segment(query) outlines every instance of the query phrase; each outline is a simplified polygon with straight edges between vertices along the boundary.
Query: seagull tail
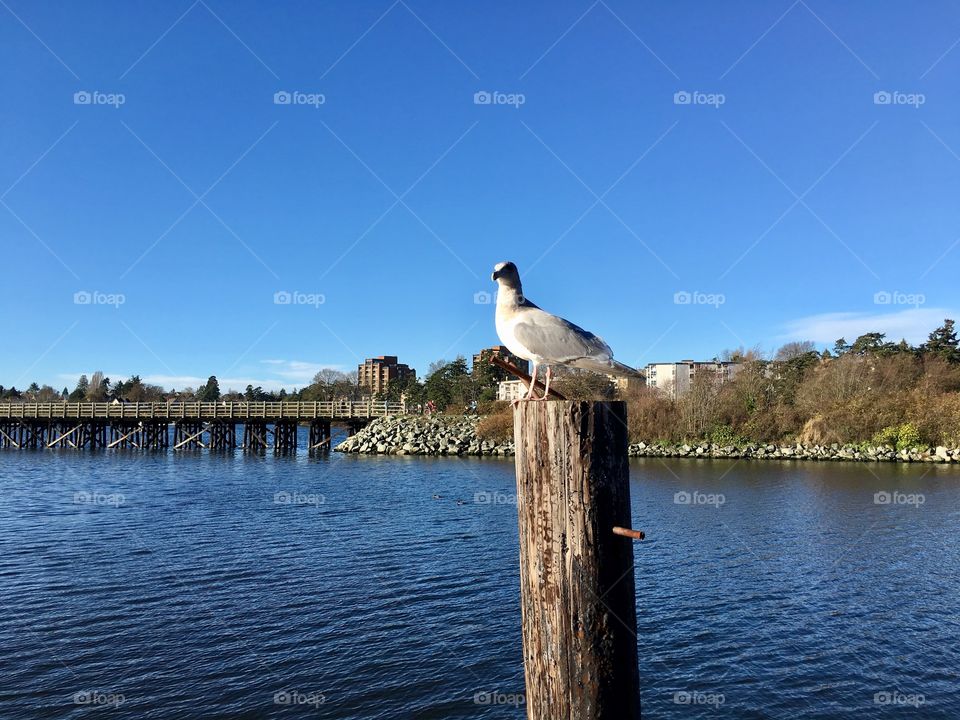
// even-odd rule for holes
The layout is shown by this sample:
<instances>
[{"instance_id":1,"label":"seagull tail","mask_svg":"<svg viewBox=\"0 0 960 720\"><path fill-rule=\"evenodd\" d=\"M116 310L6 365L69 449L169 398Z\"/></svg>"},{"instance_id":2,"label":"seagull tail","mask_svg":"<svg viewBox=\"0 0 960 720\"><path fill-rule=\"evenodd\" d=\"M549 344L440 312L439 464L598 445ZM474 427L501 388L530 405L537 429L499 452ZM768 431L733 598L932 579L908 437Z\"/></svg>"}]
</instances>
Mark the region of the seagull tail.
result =
<instances>
[{"instance_id":1,"label":"seagull tail","mask_svg":"<svg viewBox=\"0 0 960 720\"><path fill-rule=\"evenodd\" d=\"M625 364L612 359L611 358L608 372L623 377L638 379L645 378L645 376L639 371Z\"/></svg>"},{"instance_id":2,"label":"seagull tail","mask_svg":"<svg viewBox=\"0 0 960 720\"><path fill-rule=\"evenodd\" d=\"M641 372L611 358L602 360L586 358L583 358L571 363L571 366L603 374L610 374L622 377L640 379L645 377Z\"/></svg>"}]
</instances>

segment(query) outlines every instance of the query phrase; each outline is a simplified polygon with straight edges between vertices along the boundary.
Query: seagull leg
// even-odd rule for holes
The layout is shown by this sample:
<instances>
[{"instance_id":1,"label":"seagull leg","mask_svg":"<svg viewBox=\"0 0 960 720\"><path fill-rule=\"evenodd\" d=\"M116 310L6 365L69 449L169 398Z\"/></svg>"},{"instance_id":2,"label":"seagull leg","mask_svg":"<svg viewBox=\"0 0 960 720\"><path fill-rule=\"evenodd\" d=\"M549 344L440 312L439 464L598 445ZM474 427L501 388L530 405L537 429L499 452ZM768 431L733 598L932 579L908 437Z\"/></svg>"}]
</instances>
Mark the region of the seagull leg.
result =
<instances>
[{"instance_id":1,"label":"seagull leg","mask_svg":"<svg viewBox=\"0 0 960 720\"><path fill-rule=\"evenodd\" d=\"M551 366L547 365L546 372L545 385L545 389L543 395L539 400L544 401L548 399L550 385L550 381L552 376Z\"/></svg>"},{"instance_id":2,"label":"seagull leg","mask_svg":"<svg viewBox=\"0 0 960 720\"><path fill-rule=\"evenodd\" d=\"M533 366L531 378L526 394L520 398L512 401L511 405L516 408L520 402L525 402L530 400L536 383L537 366L534 362Z\"/></svg>"},{"instance_id":3,"label":"seagull leg","mask_svg":"<svg viewBox=\"0 0 960 720\"><path fill-rule=\"evenodd\" d=\"M537 377L537 372L538 366L534 361L533 365L530 383L527 394L524 399L528 401L535 398L535 392Z\"/></svg>"}]
</instances>

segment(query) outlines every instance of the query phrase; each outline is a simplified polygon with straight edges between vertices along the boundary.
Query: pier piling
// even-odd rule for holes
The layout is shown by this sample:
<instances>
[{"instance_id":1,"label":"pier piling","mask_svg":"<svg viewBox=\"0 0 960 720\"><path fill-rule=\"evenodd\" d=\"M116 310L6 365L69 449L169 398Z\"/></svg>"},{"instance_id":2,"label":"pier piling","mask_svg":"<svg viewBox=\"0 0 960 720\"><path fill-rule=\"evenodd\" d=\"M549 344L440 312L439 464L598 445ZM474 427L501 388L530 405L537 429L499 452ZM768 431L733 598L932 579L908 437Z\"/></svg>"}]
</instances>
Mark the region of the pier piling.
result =
<instances>
[{"instance_id":1,"label":"pier piling","mask_svg":"<svg viewBox=\"0 0 960 720\"><path fill-rule=\"evenodd\" d=\"M530 720L639 720L640 708L632 537L613 531L631 527L625 403L621 402L532 401L519 403L514 418L520 545L520 576L527 715Z\"/></svg>"}]
</instances>

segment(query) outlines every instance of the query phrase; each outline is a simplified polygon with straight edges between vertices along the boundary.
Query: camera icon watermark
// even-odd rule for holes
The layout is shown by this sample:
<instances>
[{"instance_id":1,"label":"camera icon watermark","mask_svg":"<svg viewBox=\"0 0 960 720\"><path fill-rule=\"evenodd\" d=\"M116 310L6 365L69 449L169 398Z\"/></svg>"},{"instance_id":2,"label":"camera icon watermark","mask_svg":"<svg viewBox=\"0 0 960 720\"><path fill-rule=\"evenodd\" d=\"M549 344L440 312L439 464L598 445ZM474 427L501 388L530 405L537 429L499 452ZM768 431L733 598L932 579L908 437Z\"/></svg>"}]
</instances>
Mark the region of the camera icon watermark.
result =
<instances>
[{"instance_id":1,"label":"camera icon watermark","mask_svg":"<svg viewBox=\"0 0 960 720\"><path fill-rule=\"evenodd\" d=\"M82 705L106 707L118 707L123 704L126 700L125 696L121 693L94 691L96 690L83 690L74 693L72 697L74 704L78 705Z\"/></svg>"},{"instance_id":2,"label":"camera icon watermark","mask_svg":"<svg viewBox=\"0 0 960 720\"><path fill-rule=\"evenodd\" d=\"M712 107L716 109L726 103L726 96L722 93L706 93L698 90L690 91L681 90L674 93L672 102L676 105L699 105Z\"/></svg>"},{"instance_id":3,"label":"camera icon watermark","mask_svg":"<svg viewBox=\"0 0 960 720\"><path fill-rule=\"evenodd\" d=\"M882 90L874 93L872 102L876 105L904 105L913 107L917 109L926 102L926 96L922 93L907 93L899 91L888 91Z\"/></svg>"},{"instance_id":4,"label":"camera icon watermark","mask_svg":"<svg viewBox=\"0 0 960 720\"><path fill-rule=\"evenodd\" d=\"M499 505L517 505L517 497L515 494L499 492L484 491L475 493L474 500L476 504Z\"/></svg>"},{"instance_id":5,"label":"camera icon watermark","mask_svg":"<svg viewBox=\"0 0 960 720\"><path fill-rule=\"evenodd\" d=\"M881 505L906 506L911 506L918 508L925 503L925 495L921 493L904 493L897 491L879 491L874 494L874 505Z\"/></svg>"},{"instance_id":6,"label":"camera icon watermark","mask_svg":"<svg viewBox=\"0 0 960 720\"><path fill-rule=\"evenodd\" d=\"M117 109L127 101L123 93L106 93L95 90L91 91L82 90L73 93L73 103L76 105L87 105L98 106L102 105L111 106Z\"/></svg>"},{"instance_id":7,"label":"camera icon watermark","mask_svg":"<svg viewBox=\"0 0 960 720\"><path fill-rule=\"evenodd\" d=\"M91 491L80 490L74 493L73 498L74 504L87 504L99 506L105 506L117 508L125 504L126 499L124 495L120 493L103 493L97 490Z\"/></svg>"},{"instance_id":8,"label":"camera icon watermark","mask_svg":"<svg viewBox=\"0 0 960 720\"><path fill-rule=\"evenodd\" d=\"M326 299L324 294L320 293L306 293L298 291L288 291L282 290L274 293L272 302L276 305L300 305L311 306L318 308L325 303Z\"/></svg>"},{"instance_id":9,"label":"camera icon watermark","mask_svg":"<svg viewBox=\"0 0 960 720\"><path fill-rule=\"evenodd\" d=\"M712 506L718 509L726 503L725 495L721 493L705 493L696 490L692 491L679 491L674 494L673 503L679 505L699 505Z\"/></svg>"},{"instance_id":10,"label":"camera icon watermark","mask_svg":"<svg viewBox=\"0 0 960 720\"><path fill-rule=\"evenodd\" d=\"M917 708L925 703L925 696L921 693L903 693L897 690L891 691L882 691L874 694L874 704L879 705L906 706Z\"/></svg>"},{"instance_id":11,"label":"camera icon watermark","mask_svg":"<svg viewBox=\"0 0 960 720\"><path fill-rule=\"evenodd\" d=\"M81 290L73 293L73 303L77 305L103 305L112 306L117 309L126 302L126 298L124 294L120 293L106 293L99 291L91 291Z\"/></svg>"},{"instance_id":12,"label":"camera icon watermark","mask_svg":"<svg viewBox=\"0 0 960 720\"><path fill-rule=\"evenodd\" d=\"M326 696L321 692L301 692L294 690L284 690L274 693L273 698L274 705L293 706L310 706L316 709L326 702Z\"/></svg>"},{"instance_id":13,"label":"camera icon watermark","mask_svg":"<svg viewBox=\"0 0 960 720\"><path fill-rule=\"evenodd\" d=\"M498 91L479 91L474 94L473 99L474 105L502 105L511 106L518 110L526 101L526 96L522 93L506 93Z\"/></svg>"},{"instance_id":14,"label":"camera icon watermark","mask_svg":"<svg viewBox=\"0 0 960 720\"><path fill-rule=\"evenodd\" d=\"M484 290L473 293L473 303L479 305L488 305L494 303L496 299L495 294Z\"/></svg>"},{"instance_id":15,"label":"camera icon watermark","mask_svg":"<svg viewBox=\"0 0 960 720\"><path fill-rule=\"evenodd\" d=\"M278 91L273 94L273 104L278 105L302 105L311 106L317 109L326 103L326 98L324 94L320 93L306 93L295 90L293 91Z\"/></svg>"},{"instance_id":16,"label":"camera icon watermark","mask_svg":"<svg viewBox=\"0 0 960 720\"><path fill-rule=\"evenodd\" d=\"M715 708L724 704L725 700L724 694L720 693L707 693L699 691L676 691L673 695L673 703L680 705L704 705L711 706Z\"/></svg>"},{"instance_id":17,"label":"camera icon watermark","mask_svg":"<svg viewBox=\"0 0 960 720\"><path fill-rule=\"evenodd\" d=\"M673 296L673 302L677 305L704 305L711 306L717 309L726 302L725 295L720 293L706 293L698 291L676 291Z\"/></svg>"},{"instance_id":18,"label":"camera icon watermark","mask_svg":"<svg viewBox=\"0 0 960 720\"><path fill-rule=\"evenodd\" d=\"M478 691L473 697L474 704L482 706L502 705L511 706L515 708L525 705L525 694L521 693L502 693L498 691Z\"/></svg>"},{"instance_id":19,"label":"camera icon watermark","mask_svg":"<svg viewBox=\"0 0 960 720\"><path fill-rule=\"evenodd\" d=\"M898 305L909 306L917 308L926 303L926 298L924 294L920 293L906 293L897 290L893 291L879 291L874 293L873 300L874 304L881 305Z\"/></svg>"},{"instance_id":20,"label":"camera icon watermark","mask_svg":"<svg viewBox=\"0 0 960 720\"><path fill-rule=\"evenodd\" d=\"M304 505L318 507L326 502L324 494L310 493L302 493L298 491L279 491L274 494L274 503L286 505Z\"/></svg>"}]
</instances>

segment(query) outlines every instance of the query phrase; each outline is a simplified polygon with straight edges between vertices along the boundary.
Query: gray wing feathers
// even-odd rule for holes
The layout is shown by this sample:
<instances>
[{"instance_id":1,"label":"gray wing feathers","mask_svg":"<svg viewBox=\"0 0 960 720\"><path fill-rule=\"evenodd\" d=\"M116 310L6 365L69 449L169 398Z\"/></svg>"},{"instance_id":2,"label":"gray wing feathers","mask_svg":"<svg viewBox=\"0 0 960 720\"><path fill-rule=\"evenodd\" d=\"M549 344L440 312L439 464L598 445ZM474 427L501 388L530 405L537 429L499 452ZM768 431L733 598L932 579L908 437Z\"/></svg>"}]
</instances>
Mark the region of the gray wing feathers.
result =
<instances>
[{"instance_id":1,"label":"gray wing feathers","mask_svg":"<svg viewBox=\"0 0 960 720\"><path fill-rule=\"evenodd\" d=\"M612 358L612 351L602 339L566 320L538 309L525 312L526 317L516 323L513 328L516 339L532 352L551 363L572 363L579 359L589 360L601 363L609 363Z\"/></svg>"}]
</instances>

